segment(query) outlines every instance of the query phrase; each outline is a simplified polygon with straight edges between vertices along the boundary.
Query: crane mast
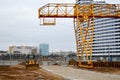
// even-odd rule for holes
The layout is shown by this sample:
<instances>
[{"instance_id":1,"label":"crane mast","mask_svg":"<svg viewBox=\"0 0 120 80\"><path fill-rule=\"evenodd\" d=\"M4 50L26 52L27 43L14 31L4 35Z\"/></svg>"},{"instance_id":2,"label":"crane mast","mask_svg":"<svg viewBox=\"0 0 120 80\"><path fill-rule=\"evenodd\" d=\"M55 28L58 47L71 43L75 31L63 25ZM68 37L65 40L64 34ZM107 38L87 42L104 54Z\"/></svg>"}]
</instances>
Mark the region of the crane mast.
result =
<instances>
[{"instance_id":1,"label":"crane mast","mask_svg":"<svg viewBox=\"0 0 120 80\"><path fill-rule=\"evenodd\" d=\"M120 4L80 4L64 3L50 3L38 9L38 19L39 17L41 21L41 25L55 25L56 23L56 18L73 18L74 24L74 29L76 41L77 52L79 59L79 66L82 67L89 68L93 68L92 57L92 51L93 47L92 46L94 38L94 19L97 18L120 18ZM83 61L83 57L85 57L85 62Z\"/></svg>"}]
</instances>

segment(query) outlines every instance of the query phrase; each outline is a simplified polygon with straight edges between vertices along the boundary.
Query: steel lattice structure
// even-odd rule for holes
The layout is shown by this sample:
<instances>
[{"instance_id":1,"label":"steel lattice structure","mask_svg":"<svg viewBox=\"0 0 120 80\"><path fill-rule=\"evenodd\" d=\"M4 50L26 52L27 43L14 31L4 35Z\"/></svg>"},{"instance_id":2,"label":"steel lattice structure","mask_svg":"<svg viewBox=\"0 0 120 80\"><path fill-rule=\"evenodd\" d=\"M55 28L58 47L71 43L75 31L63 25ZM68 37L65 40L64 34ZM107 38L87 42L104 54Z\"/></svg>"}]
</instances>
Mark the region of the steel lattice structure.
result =
<instances>
[{"instance_id":1,"label":"steel lattice structure","mask_svg":"<svg viewBox=\"0 0 120 80\"><path fill-rule=\"evenodd\" d=\"M59 4L55 3L51 3L49 4L48 4L40 8L39 8L38 12L38 16L41 20L41 25L55 25L56 23L56 18L73 18L74 20L74 29L75 33L76 41L77 52L79 57L79 65L80 67L93 68L92 59L92 45L94 37L94 18L120 18L120 4L87 4L89 5L85 4L83 5L79 4L63 3ZM86 57L86 60L87 64L83 64L82 62L83 55L87 56Z\"/></svg>"}]
</instances>

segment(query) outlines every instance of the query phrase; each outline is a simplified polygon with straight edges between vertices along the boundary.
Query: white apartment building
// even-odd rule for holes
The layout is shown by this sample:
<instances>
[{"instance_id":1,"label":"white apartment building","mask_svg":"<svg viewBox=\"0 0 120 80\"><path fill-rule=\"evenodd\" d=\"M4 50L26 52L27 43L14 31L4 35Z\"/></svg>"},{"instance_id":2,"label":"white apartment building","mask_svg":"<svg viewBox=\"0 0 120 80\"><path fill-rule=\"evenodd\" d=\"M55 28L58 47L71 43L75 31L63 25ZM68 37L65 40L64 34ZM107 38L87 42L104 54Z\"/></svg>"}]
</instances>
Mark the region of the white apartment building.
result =
<instances>
[{"instance_id":1,"label":"white apartment building","mask_svg":"<svg viewBox=\"0 0 120 80\"><path fill-rule=\"evenodd\" d=\"M8 52L12 54L37 54L37 48L36 47L26 46L10 46Z\"/></svg>"}]
</instances>

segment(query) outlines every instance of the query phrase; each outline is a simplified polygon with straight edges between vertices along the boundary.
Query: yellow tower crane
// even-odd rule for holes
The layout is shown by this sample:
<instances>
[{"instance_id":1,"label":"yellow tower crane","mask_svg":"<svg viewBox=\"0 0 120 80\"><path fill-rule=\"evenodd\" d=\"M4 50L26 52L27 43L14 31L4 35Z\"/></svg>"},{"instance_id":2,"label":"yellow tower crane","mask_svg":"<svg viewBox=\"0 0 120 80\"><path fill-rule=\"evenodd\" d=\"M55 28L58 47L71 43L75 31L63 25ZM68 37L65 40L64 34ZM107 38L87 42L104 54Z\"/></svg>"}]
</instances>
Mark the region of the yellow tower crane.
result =
<instances>
[{"instance_id":1,"label":"yellow tower crane","mask_svg":"<svg viewBox=\"0 0 120 80\"><path fill-rule=\"evenodd\" d=\"M50 3L46 5L45 5L40 8L39 7L38 14L39 19L40 17L41 23L39 24L44 25L55 25L56 23L56 18L73 18L74 24L74 29L76 40L77 53L79 58L79 66L82 67L89 68L93 68L92 55L92 46L94 38L94 19L97 18L120 18L120 4L80 4L64 3ZM86 64L83 60L84 55L86 58Z\"/></svg>"}]
</instances>

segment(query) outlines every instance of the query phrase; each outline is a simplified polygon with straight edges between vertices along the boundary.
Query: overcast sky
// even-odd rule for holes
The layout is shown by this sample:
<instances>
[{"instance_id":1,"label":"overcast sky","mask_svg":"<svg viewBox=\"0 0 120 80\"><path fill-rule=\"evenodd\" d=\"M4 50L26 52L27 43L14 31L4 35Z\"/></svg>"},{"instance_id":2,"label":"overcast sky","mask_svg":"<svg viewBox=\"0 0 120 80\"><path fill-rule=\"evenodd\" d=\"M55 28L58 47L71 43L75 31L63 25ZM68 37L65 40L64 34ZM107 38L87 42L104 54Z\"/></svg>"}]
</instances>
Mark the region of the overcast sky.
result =
<instances>
[{"instance_id":1,"label":"overcast sky","mask_svg":"<svg viewBox=\"0 0 120 80\"><path fill-rule=\"evenodd\" d=\"M40 43L48 43L50 48L50 52L55 51L61 51L59 50L66 51L76 51L75 39L74 35L73 24L73 20L71 19L58 19L57 21L57 25L52 27L47 27L41 26L39 25L40 21L37 16L38 16L37 12L38 8L48 3L53 3L51 2L58 3L66 3L64 2L71 3L75 3L75 0L0 0L0 50L7 50L9 46L15 45L19 46L23 45L28 46L34 46L38 47ZM107 3L115 3L120 4L120 0L106 0Z\"/></svg>"}]
</instances>

